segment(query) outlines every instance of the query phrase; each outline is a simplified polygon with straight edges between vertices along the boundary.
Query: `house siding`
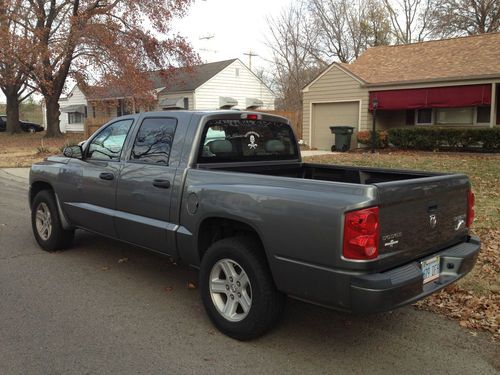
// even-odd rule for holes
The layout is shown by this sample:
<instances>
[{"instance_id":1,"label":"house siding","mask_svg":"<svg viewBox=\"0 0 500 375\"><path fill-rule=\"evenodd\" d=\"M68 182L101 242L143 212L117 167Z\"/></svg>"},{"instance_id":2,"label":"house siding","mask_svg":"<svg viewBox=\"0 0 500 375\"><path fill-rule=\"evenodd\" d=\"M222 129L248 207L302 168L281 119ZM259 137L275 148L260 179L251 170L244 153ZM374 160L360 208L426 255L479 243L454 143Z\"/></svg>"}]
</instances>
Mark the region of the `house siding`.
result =
<instances>
[{"instance_id":1,"label":"house siding","mask_svg":"<svg viewBox=\"0 0 500 375\"><path fill-rule=\"evenodd\" d=\"M159 111L163 110L162 109L160 105L161 102L166 99L188 98L189 110L193 110L196 109L194 99L194 93L192 92L176 92L174 93L163 93L158 96L157 109Z\"/></svg>"},{"instance_id":2,"label":"house siding","mask_svg":"<svg viewBox=\"0 0 500 375\"><path fill-rule=\"evenodd\" d=\"M312 138L311 126L313 114L311 112L313 103L321 103L351 101L359 101L359 119L358 130L367 130L371 120L371 115L368 110L368 102L369 98L368 89L361 87L359 82L336 66L332 66L326 73L304 90L303 97L303 138L306 143L314 147L311 143Z\"/></svg>"},{"instance_id":3,"label":"house siding","mask_svg":"<svg viewBox=\"0 0 500 375\"><path fill-rule=\"evenodd\" d=\"M60 108L62 108L74 105L83 105L87 106L87 101L85 96L78 86L75 86L68 95L68 97L64 99L59 101ZM59 117L60 123L60 128L61 132L65 133L69 131L72 132L84 132L84 123L74 124L68 124L68 113L61 112Z\"/></svg>"},{"instance_id":4,"label":"house siding","mask_svg":"<svg viewBox=\"0 0 500 375\"><path fill-rule=\"evenodd\" d=\"M256 98L263 101L263 106L259 109L266 109L270 110L274 109L274 94L244 65L238 59L216 75L196 89L194 97L195 106L197 110L215 109L219 109L219 97L232 97L238 101L238 105L233 108L240 109L246 109L246 98ZM240 71L236 76L236 69Z\"/></svg>"}]
</instances>

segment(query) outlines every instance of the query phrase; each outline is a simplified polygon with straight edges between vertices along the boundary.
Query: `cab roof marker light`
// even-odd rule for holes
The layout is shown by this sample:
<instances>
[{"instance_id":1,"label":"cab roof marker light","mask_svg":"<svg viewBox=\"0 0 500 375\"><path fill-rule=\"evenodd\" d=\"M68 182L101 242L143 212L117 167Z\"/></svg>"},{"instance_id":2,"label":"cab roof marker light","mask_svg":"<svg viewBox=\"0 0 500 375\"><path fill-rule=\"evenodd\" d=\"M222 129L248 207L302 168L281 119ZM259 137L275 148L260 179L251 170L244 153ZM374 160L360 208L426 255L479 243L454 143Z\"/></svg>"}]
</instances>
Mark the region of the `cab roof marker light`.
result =
<instances>
[{"instance_id":1,"label":"cab roof marker light","mask_svg":"<svg viewBox=\"0 0 500 375\"><path fill-rule=\"evenodd\" d=\"M244 113L241 115L241 119L254 120L260 120L262 119L262 115L258 114L250 113Z\"/></svg>"}]
</instances>

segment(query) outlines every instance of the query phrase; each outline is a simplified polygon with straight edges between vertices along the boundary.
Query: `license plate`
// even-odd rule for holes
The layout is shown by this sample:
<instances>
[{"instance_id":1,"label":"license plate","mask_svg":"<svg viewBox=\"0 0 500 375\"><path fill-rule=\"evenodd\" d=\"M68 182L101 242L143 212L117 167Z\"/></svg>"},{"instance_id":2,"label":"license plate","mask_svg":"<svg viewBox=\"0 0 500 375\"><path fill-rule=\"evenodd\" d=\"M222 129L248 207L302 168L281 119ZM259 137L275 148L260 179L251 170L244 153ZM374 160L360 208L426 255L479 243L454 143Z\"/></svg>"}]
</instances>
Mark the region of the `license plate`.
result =
<instances>
[{"instance_id":1,"label":"license plate","mask_svg":"<svg viewBox=\"0 0 500 375\"><path fill-rule=\"evenodd\" d=\"M421 262L421 268L423 275L423 282L424 284L439 278L440 270L440 258L439 256L435 256L435 257L425 260Z\"/></svg>"}]
</instances>

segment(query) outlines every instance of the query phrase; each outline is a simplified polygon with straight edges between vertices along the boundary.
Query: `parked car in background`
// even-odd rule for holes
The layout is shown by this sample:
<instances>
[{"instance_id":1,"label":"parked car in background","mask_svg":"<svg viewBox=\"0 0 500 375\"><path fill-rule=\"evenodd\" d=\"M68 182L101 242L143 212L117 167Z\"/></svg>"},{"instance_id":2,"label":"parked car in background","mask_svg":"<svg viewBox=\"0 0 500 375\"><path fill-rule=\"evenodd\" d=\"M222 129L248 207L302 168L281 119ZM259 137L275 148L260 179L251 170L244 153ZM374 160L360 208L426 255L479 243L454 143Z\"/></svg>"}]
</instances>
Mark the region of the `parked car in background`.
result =
<instances>
[{"instance_id":1,"label":"parked car in background","mask_svg":"<svg viewBox=\"0 0 500 375\"><path fill-rule=\"evenodd\" d=\"M32 133L44 131L44 127L41 125L35 123L23 121L20 121L20 125L22 130L29 133ZM4 132L6 129L7 120L7 116L5 115L0 115L0 132Z\"/></svg>"}]
</instances>

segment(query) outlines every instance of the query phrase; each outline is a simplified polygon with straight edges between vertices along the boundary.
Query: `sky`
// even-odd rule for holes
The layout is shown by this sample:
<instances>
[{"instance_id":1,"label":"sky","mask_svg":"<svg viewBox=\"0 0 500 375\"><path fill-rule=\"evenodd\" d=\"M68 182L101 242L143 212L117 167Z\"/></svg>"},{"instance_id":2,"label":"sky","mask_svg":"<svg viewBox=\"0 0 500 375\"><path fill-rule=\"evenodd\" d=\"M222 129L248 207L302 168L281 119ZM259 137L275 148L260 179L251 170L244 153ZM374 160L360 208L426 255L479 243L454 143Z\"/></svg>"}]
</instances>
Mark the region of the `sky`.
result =
<instances>
[{"instance_id":1,"label":"sky","mask_svg":"<svg viewBox=\"0 0 500 375\"><path fill-rule=\"evenodd\" d=\"M238 58L242 60L245 64L249 65L249 58L245 53L251 53L259 55L252 57L252 69L256 69L269 67L270 53L266 45L266 35L269 31L267 17L277 16L292 0L197 0L190 8L187 16L174 22L174 30L188 39L200 56L203 62L210 62ZM4 103L5 99L0 92L0 102Z\"/></svg>"}]
</instances>

